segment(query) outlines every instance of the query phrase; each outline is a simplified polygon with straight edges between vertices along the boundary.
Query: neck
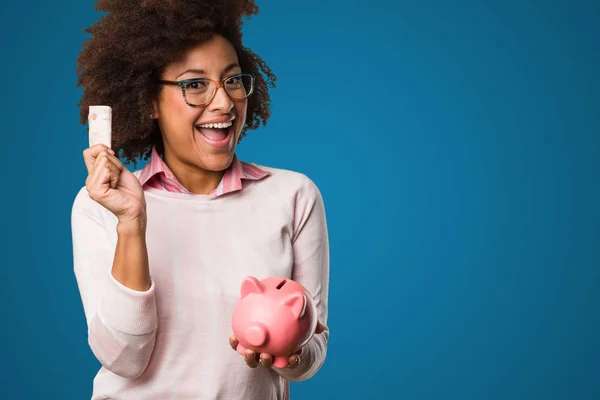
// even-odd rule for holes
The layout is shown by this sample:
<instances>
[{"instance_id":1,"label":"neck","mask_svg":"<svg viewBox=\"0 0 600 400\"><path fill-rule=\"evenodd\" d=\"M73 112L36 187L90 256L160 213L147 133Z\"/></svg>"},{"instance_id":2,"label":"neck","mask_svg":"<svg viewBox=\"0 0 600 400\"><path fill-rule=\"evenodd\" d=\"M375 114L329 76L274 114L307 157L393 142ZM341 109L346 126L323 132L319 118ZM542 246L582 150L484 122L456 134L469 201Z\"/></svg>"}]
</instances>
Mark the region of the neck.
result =
<instances>
[{"instance_id":1,"label":"neck","mask_svg":"<svg viewBox=\"0 0 600 400\"><path fill-rule=\"evenodd\" d=\"M225 172L226 171L212 171L201 168L197 166L188 164L170 156L167 151L163 159L173 174L182 185L190 192L194 194L210 194L219 184Z\"/></svg>"}]
</instances>

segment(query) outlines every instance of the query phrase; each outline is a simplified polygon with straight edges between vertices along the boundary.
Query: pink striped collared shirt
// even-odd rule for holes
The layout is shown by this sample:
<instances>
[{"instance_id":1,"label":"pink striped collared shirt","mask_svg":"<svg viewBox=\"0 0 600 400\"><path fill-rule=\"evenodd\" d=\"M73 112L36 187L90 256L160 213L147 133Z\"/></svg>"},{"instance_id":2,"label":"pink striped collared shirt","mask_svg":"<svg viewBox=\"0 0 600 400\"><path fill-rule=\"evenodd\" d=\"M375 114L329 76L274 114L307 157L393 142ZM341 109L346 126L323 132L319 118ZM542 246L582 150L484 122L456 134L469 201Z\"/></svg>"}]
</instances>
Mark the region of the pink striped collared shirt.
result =
<instances>
[{"instance_id":1,"label":"pink striped collared shirt","mask_svg":"<svg viewBox=\"0 0 600 400\"><path fill-rule=\"evenodd\" d=\"M163 160L158 153L155 147L153 147L150 161L147 164L141 171L138 178L142 186L165 190L171 192L186 193L190 193L177 179ZM263 170L252 164L240 161L235 154L232 163L225 171L224 175L219 184L210 194L216 197L242 189L242 180L246 179L251 180L260 180L270 175L270 172Z\"/></svg>"}]
</instances>

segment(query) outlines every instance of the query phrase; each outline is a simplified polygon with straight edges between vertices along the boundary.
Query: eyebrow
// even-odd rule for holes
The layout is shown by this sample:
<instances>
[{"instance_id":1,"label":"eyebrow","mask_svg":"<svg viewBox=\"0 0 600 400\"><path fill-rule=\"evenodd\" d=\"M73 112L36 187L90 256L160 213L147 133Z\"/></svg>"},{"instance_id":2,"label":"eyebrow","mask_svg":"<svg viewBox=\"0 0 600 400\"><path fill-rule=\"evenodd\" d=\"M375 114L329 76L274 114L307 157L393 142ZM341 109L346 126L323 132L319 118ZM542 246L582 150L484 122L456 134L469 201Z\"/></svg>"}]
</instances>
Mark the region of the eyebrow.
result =
<instances>
[{"instance_id":1,"label":"eyebrow","mask_svg":"<svg viewBox=\"0 0 600 400\"><path fill-rule=\"evenodd\" d=\"M201 75L207 74L204 70L200 69L188 69L177 76L176 79L187 73L193 73ZM231 63L233 64L230 64L224 69L222 73L226 73L237 67L241 68L239 64L235 63Z\"/></svg>"}]
</instances>

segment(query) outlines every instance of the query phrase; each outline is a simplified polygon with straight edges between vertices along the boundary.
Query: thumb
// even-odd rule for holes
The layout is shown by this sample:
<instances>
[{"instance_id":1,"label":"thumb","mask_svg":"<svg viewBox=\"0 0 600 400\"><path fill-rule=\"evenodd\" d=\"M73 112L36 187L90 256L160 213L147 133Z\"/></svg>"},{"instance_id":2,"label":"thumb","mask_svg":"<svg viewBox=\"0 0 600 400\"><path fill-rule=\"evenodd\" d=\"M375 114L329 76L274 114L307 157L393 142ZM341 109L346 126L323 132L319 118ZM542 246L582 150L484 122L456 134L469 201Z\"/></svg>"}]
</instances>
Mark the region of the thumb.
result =
<instances>
[{"instance_id":1,"label":"thumb","mask_svg":"<svg viewBox=\"0 0 600 400\"><path fill-rule=\"evenodd\" d=\"M319 334L325 331L325 328L318 320L317 325L315 330L315 334Z\"/></svg>"}]
</instances>

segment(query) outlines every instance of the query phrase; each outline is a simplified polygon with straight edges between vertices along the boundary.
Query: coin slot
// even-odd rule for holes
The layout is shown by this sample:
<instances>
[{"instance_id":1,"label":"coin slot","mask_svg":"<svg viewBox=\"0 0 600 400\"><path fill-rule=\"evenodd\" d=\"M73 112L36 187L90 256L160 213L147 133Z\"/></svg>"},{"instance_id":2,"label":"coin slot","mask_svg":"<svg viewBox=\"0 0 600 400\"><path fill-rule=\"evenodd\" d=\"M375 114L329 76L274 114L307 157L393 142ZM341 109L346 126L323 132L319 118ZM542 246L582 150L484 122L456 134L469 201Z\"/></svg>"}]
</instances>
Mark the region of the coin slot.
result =
<instances>
[{"instance_id":1,"label":"coin slot","mask_svg":"<svg viewBox=\"0 0 600 400\"><path fill-rule=\"evenodd\" d=\"M288 280L284 280L282 281L277 285L276 289L278 290L282 288L285 284L287 281Z\"/></svg>"}]
</instances>

